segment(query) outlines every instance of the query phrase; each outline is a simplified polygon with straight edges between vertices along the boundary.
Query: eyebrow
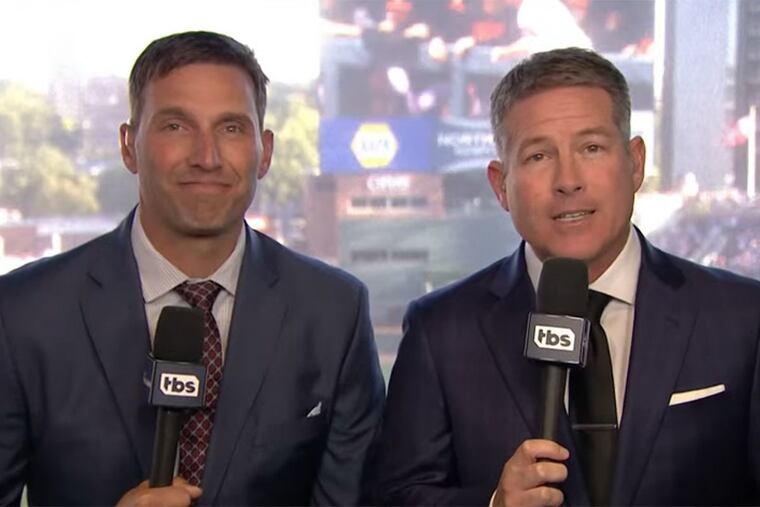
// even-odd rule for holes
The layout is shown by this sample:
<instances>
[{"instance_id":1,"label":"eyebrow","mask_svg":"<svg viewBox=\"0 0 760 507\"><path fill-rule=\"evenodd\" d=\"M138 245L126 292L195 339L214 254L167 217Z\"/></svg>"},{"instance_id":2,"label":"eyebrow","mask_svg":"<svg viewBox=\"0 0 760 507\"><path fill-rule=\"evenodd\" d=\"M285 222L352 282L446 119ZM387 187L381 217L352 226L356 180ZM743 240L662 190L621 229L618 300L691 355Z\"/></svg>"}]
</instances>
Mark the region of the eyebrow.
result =
<instances>
[{"instance_id":1,"label":"eyebrow","mask_svg":"<svg viewBox=\"0 0 760 507\"><path fill-rule=\"evenodd\" d=\"M173 116L188 117L189 115L185 110L179 107L169 107L162 109L155 113L153 117L162 117Z\"/></svg>"},{"instance_id":2,"label":"eyebrow","mask_svg":"<svg viewBox=\"0 0 760 507\"><path fill-rule=\"evenodd\" d=\"M192 121L191 115L186 111L179 107L167 107L156 112L150 119L150 123L156 123L168 118L176 118L189 121Z\"/></svg>"},{"instance_id":3,"label":"eyebrow","mask_svg":"<svg viewBox=\"0 0 760 507\"><path fill-rule=\"evenodd\" d=\"M587 128L573 134L574 138L589 136L594 135L610 138L614 136L614 132L611 132L608 128L602 127L590 127L592 128ZM522 141L517 147L518 151L523 150L527 147L549 141L550 137L541 135L528 138Z\"/></svg>"},{"instance_id":4,"label":"eyebrow","mask_svg":"<svg viewBox=\"0 0 760 507\"><path fill-rule=\"evenodd\" d=\"M611 132L608 128L604 127L593 127L586 129L582 130L574 135L576 137L580 137L593 135L597 135L605 137L613 137L615 132Z\"/></svg>"},{"instance_id":5,"label":"eyebrow","mask_svg":"<svg viewBox=\"0 0 760 507\"><path fill-rule=\"evenodd\" d=\"M229 112L227 113L223 113L218 117L217 123L234 122L249 124L251 125L255 123L254 119L250 117L250 115L239 113L235 113Z\"/></svg>"}]
</instances>

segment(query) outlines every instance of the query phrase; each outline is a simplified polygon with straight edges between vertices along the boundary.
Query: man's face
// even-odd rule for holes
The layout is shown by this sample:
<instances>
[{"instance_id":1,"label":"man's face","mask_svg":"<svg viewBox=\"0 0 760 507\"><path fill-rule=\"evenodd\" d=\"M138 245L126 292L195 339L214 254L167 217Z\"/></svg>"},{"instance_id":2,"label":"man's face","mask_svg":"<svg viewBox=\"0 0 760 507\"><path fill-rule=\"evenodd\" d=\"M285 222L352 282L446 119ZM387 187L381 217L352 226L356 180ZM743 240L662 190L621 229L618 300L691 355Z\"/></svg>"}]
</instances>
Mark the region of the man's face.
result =
<instances>
[{"instance_id":1,"label":"man's face","mask_svg":"<svg viewBox=\"0 0 760 507\"><path fill-rule=\"evenodd\" d=\"M197 237L214 237L237 238L245 211L253 199L257 180L265 175L269 167L273 145L273 134L269 131L260 132L253 82L242 69L231 65L198 63L177 68L165 76L150 81L142 94L143 106L138 125L123 125L121 130L122 154L126 167L138 176L141 211L141 222L152 242L159 245L184 238Z\"/></svg>"},{"instance_id":2,"label":"man's face","mask_svg":"<svg viewBox=\"0 0 760 507\"><path fill-rule=\"evenodd\" d=\"M533 248L542 260L552 257L568 257L586 261L591 281L599 277L614 260L626 243L635 193L643 182L645 147L640 137L625 142L613 120L611 97L599 87L574 86L551 88L516 101L500 126L502 139L508 139L500 160L489 163L488 174L490 183L504 209L510 212L516 229Z\"/></svg>"}]
</instances>

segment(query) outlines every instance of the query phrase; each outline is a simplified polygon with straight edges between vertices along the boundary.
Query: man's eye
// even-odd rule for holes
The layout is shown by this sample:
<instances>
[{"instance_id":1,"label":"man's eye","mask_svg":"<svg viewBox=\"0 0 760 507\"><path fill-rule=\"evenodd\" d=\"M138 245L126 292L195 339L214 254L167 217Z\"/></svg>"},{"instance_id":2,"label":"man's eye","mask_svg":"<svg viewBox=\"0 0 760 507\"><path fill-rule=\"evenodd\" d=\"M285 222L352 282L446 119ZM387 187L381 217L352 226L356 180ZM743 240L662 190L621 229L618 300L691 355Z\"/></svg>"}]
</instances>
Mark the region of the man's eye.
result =
<instances>
[{"instance_id":1,"label":"man's eye","mask_svg":"<svg viewBox=\"0 0 760 507\"><path fill-rule=\"evenodd\" d=\"M171 123L167 123L164 127L165 130L170 131L177 131L181 129L180 123L172 122Z\"/></svg>"},{"instance_id":2,"label":"man's eye","mask_svg":"<svg viewBox=\"0 0 760 507\"><path fill-rule=\"evenodd\" d=\"M227 133L242 133L243 131L242 127L240 125L234 124L229 124L224 127L224 131Z\"/></svg>"},{"instance_id":3,"label":"man's eye","mask_svg":"<svg viewBox=\"0 0 760 507\"><path fill-rule=\"evenodd\" d=\"M542 153L535 153L537 154L533 154L528 157L527 156L526 162L539 162L545 159L545 155Z\"/></svg>"},{"instance_id":4,"label":"man's eye","mask_svg":"<svg viewBox=\"0 0 760 507\"><path fill-rule=\"evenodd\" d=\"M602 147L600 145L596 144L591 144L586 147L586 151L592 153L596 153L602 151Z\"/></svg>"}]
</instances>

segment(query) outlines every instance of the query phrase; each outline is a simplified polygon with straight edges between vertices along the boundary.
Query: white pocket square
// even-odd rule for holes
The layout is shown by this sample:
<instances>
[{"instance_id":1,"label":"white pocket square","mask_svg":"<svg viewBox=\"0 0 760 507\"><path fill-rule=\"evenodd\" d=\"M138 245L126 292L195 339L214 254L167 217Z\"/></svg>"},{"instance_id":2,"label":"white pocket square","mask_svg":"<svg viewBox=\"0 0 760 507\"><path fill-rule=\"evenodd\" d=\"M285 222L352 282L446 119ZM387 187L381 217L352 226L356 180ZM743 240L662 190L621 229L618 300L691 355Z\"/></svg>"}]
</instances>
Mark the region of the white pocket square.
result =
<instances>
[{"instance_id":1,"label":"white pocket square","mask_svg":"<svg viewBox=\"0 0 760 507\"><path fill-rule=\"evenodd\" d=\"M309 418L317 416L321 414L322 404L321 400L317 405L313 407L307 415L306 417Z\"/></svg>"},{"instance_id":2,"label":"white pocket square","mask_svg":"<svg viewBox=\"0 0 760 507\"><path fill-rule=\"evenodd\" d=\"M677 392L672 394L669 402L669 406L673 406L691 402L719 394L725 391L725 384L719 384L712 386L691 391Z\"/></svg>"}]
</instances>

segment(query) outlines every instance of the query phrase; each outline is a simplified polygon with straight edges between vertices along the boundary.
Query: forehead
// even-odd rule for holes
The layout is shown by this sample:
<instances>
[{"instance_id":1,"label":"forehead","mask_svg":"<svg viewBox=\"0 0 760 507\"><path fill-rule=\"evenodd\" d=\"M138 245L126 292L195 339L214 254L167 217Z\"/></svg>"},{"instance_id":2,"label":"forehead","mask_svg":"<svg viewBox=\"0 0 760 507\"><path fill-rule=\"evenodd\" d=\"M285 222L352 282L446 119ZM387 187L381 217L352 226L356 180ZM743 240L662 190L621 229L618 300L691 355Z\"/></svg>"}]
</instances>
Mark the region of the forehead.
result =
<instances>
[{"instance_id":1,"label":"forehead","mask_svg":"<svg viewBox=\"0 0 760 507\"><path fill-rule=\"evenodd\" d=\"M599 87L589 86L565 86L541 90L515 101L505 116L501 127L511 140L517 141L522 138L539 134L571 132L575 129L602 128L615 128L612 100L607 91Z\"/></svg>"},{"instance_id":2,"label":"forehead","mask_svg":"<svg viewBox=\"0 0 760 507\"><path fill-rule=\"evenodd\" d=\"M151 79L143 91L143 105L145 112L168 107L187 107L193 109L206 109L227 108L255 110L255 93L253 81L244 70L234 65L207 63L193 63L174 69L165 75Z\"/></svg>"}]
</instances>

